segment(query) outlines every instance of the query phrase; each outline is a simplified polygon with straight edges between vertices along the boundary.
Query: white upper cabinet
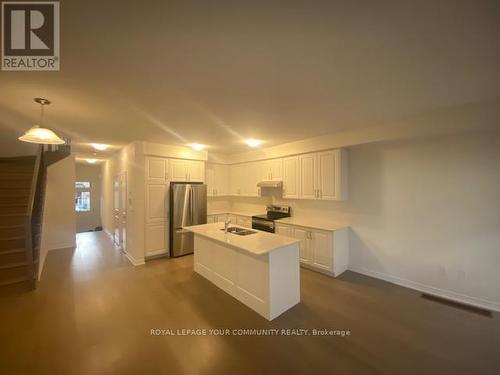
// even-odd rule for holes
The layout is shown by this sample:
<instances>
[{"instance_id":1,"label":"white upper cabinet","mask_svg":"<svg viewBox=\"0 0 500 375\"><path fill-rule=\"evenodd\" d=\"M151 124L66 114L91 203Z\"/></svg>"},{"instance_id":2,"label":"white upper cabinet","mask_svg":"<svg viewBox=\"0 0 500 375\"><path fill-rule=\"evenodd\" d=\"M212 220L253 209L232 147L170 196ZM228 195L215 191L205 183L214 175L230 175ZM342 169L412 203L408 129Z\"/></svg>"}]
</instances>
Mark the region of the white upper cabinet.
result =
<instances>
[{"instance_id":1,"label":"white upper cabinet","mask_svg":"<svg viewBox=\"0 0 500 375\"><path fill-rule=\"evenodd\" d=\"M260 181L283 180L283 198L294 199L333 200L347 200L347 150L341 149L328 151L304 154L285 158L236 164L228 166L218 165L210 166L206 176L209 187L209 195L216 196L228 195L241 196L260 196L260 189L256 186ZM176 179L175 163L171 160L170 167L172 179ZM180 175L185 171L181 169Z\"/></svg>"},{"instance_id":2,"label":"white upper cabinet","mask_svg":"<svg viewBox=\"0 0 500 375\"><path fill-rule=\"evenodd\" d=\"M170 176L172 181L187 181L187 175L186 162L185 160L175 159L170 159Z\"/></svg>"},{"instance_id":3,"label":"white upper cabinet","mask_svg":"<svg viewBox=\"0 0 500 375\"><path fill-rule=\"evenodd\" d=\"M217 196L221 196L228 195L229 193L229 169L228 165L216 164L215 173L215 184L216 192L215 192Z\"/></svg>"},{"instance_id":4,"label":"white upper cabinet","mask_svg":"<svg viewBox=\"0 0 500 375\"><path fill-rule=\"evenodd\" d=\"M170 159L169 163L170 167L170 177L171 181L200 182L204 182L205 173L204 162L200 161L185 160L179 159Z\"/></svg>"},{"instance_id":5,"label":"white upper cabinet","mask_svg":"<svg viewBox=\"0 0 500 375\"><path fill-rule=\"evenodd\" d=\"M207 196L215 196L216 187L215 186L215 164L209 163L206 164L205 175L205 179L207 187Z\"/></svg>"},{"instance_id":6,"label":"white upper cabinet","mask_svg":"<svg viewBox=\"0 0 500 375\"><path fill-rule=\"evenodd\" d=\"M341 200L347 199L347 154L346 150L332 150L323 152L299 155L299 198L304 199Z\"/></svg>"},{"instance_id":7,"label":"white upper cabinet","mask_svg":"<svg viewBox=\"0 0 500 375\"><path fill-rule=\"evenodd\" d=\"M260 164L256 161L251 163L247 163L231 165L229 168L230 180L230 194L238 196L259 196L259 189L256 184L261 181Z\"/></svg>"},{"instance_id":8,"label":"white upper cabinet","mask_svg":"<svg viewBox=\"0 0 500 375\"><path fill-rule=\"evenodd\" d=\"M241 164L234 164L229 167L230 181L230 194L235 196L243 194L242 193L242 178L243 174L241 173L243 170Z\"/></svg>"},{"instance_id":9,"label":"white upper cabinet","mask_svg":"<svg viewBox=\"0 0 500 375\"><path fill-rule=\"evenodd\" d=\"M273 180L277 181L282 180L283 176L283 159L270 159L272 160L267 160L260 162L260 168L261 180L269 181Z\"/></svg>"},{"instance_id":10,"label":"white upper cabinet","mask_svg":"<svg viewBox=\"0 0 500 375\"><path fill-rule=\"evenodd\" d=\"M299 156L299 198L304 199L317 199L317 181L316 183L317 174L316 169L317 161L316 154L307 154Z\"/></svg>"},{"instance_id":11,"label":"white upper cabinet","mask_svg":"<svg viewBox=\"0 0 500 375\"><path fill-rule=\"evenodd\" d=\"M244 183L245 185L244 191L244 195L249 196L260 196L260 189L256 186L261 180L261 164L258 162L249 163L245 164L245 168L243 172Z\"/></svg>"},{"instance_id":12,"label":"white upper cabinet","mask_svg":"<svg viewBox=\"0 0 500 375\"><path fill-rule=\"evenodd\" d=\"M158 158L146 158L146 178L148 183L157 183L161 184L164 183L168 183L168 159Z\"/></svg>"},{"instance_id":13,"label":"white upper cabinet","mask_svg":"<svg viewBox=\"0 0 500 375\"><path fill-rule=\"evenodd\" d=\"M296 156L283 159L283 198L299 198L299 159L297 155Z\"/></svg>"},{"instance_id":14,"label":"white upper cabinet","mask_svg":"<svg viewBox=\"0 0 500 375\"><path fill-rule=\"evenodd\" d=\"M325 151L317 154L318 174L317 181L318 185L317 186L319 198L326 200L336 200L338 196L338 188L337 183L339 166L338 164L339 158L336 151Z\"/></svg>"},{"instance_id":15,"label":"white upper cabinet","mask_svg":"<svg viewBox=\"0 0 500 375\"><path fill-rule=\"evenodd\" d=\"M187 161L187 166L186 166L188 177L188 181L193 182L204 182L205 174L205 163L201 161Z\"/></svg>"},{"instance_id":16,"label":"white upper cabinet","mask_svg":"<svg viewBox=\"0 0 500 375\"><path fill-rule=\"evenodd\" d=\"M206 173L207 195L212 197L219 196L224 196L229 194L229 168L227 165L211 163L206 163Z\"/></svg>"}]
</instances>

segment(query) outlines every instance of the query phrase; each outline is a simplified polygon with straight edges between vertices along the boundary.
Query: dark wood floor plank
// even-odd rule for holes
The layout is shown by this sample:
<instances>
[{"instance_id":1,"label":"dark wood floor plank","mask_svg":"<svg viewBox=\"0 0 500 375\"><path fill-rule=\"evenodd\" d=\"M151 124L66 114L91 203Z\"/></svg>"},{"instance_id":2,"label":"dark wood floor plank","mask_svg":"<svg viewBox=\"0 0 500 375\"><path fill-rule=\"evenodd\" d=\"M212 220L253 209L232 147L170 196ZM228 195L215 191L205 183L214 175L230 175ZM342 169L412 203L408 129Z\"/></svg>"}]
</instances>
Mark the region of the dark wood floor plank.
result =
<instances>
[{"instance_id":1,"label":"dark wood floor plank","mask_svg":"<svg viewBox=\"0 0 500 375\"><path fill-rule=\"evenodd\" d=\"M2 373L71 374L270 374L444 374L453 373L500 374L500 328L498 313L488 317L421 298L417 292L350 272L335 279L307 270L301 270L302 302L272 322L266 320L193 272L191 256L174 259L158 259L138 267L131 266L125 256L113 247L108 237L102 232L78 234L78 249L50 252L42 279L37 290L0 299L0 361ZM330 328L347 329L352 332L350 337L217 336L185 337L151 336L149 331L155 328L165 329L190 328L278 328Z\"/></svg>"}]
</instances>

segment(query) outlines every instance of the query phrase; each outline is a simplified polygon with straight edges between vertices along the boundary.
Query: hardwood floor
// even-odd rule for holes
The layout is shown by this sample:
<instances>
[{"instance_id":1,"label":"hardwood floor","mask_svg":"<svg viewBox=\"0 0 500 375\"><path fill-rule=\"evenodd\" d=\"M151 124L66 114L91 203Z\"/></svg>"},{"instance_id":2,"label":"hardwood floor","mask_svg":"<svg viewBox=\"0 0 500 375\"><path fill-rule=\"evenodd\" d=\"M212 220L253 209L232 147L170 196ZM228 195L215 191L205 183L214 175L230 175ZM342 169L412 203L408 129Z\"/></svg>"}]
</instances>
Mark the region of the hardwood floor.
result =
<instances>
[{"instance_id":1,"label":"hardwood floor","mask_svg":"<svg viewBox=\"0 0 500 375\"><path fill-rule=\"evenodd\" d=\"M496 374L500 373L500 327L498 314L489 317L423 298L416 292L350 272L336 280L308 270L301 270L302 303L270 323L192 271L192 256L151 261L144 266L132 267L103 232L78 234L77 249L54 251L49 254L42 279L36 291L0 299L0 367L3 374L248 374L252 373L325 374ZM352 331L349 337L291 336L152 336L151 329L182 329L209 328L346 329Z\"/></svg>"}]
</instances>

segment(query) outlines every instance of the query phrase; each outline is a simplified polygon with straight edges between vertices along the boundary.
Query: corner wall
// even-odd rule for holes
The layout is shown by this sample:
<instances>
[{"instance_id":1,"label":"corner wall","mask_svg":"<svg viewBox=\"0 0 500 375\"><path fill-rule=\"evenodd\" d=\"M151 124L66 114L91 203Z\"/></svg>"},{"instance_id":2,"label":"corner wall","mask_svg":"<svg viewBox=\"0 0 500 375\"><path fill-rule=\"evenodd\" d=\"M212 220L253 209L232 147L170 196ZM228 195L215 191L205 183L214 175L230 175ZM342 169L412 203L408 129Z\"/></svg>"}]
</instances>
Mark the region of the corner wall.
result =
<instances>
[{"instance_id":1,"label":"corner wall","mask_svg":"<svg viewBox=\"0 0 500 375\"><path fill-rule=\"evenodd\" d=\"M41 276L48 251L57 249L75 247L76 245L76 226L75 203L75 161L72 155L48 167L47 172L45 199L43 215L42 233L40 255L39 271L38 278Z\"/></svg>"}]
</instances>

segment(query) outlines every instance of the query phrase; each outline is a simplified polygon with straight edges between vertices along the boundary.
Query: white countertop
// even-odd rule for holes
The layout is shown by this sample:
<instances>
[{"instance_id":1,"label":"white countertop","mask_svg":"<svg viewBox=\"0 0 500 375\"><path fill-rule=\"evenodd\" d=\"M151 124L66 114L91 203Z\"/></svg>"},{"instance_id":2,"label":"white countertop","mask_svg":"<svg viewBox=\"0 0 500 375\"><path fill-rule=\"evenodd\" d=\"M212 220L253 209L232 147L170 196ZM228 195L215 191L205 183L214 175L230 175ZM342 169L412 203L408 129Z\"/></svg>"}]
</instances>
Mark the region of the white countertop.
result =
<instances>
[{"instance_id":1,"label":"white countertop","mask_svg":"<svg viewBox=\"0 0 500 375\"><path fill-rule=\"evenodd\" d=\"M230 214L240 216L250 217L252 216L265 214L265 208L262 212L258 213L253 212L251 213L247 212L235 211L212 211L207 213L207 216L214 215Z\"/></svg>"},{"instance_id":2,"label":"white countertop","mask_svg":"<svg viewBox=\"0 0 500 375\"><path fill-rule=\"evenodd\" d=\"M255 230L257 233L244 236L230 233L225 234L223 230L224 226L224 223L214 223L185 227L184 229L188 230L198 235L223 243L232 247L258 255L262 255L271 252L280 248L300 242L298 240L291 238L278 235L271 233Z\"/></svg>"},{"instance_id":3,"label":"white countertop","mask_svg":"<svg viewBox=\"0 0 500 375\"><path fill-rule=\"evenodd\" d=\"M344 228L348 228L348 225L323 220L304 218L304 219L292 217L284 218L276 221L277 223L293 225L322 230L329 231L333 231Z\"/></svg>"}]
</instances>

